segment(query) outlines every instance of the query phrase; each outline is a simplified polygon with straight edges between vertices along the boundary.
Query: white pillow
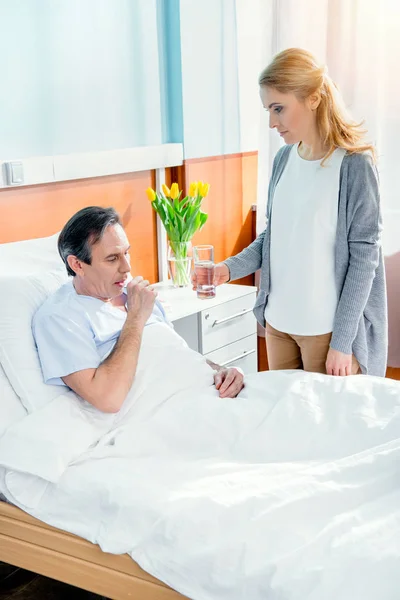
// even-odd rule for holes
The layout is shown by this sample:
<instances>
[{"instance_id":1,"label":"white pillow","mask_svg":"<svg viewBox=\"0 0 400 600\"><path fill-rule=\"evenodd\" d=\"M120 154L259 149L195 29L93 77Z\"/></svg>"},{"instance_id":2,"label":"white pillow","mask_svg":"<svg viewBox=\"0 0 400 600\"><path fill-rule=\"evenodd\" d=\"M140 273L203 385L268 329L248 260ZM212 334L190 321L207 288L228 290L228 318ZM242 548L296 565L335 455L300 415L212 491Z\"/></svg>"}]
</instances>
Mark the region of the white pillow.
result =
<instances>
[{"instance_id":1,"label":"white pillow","mask_svg":"<svg viewBox=\"0 0 400 600\"><path fill-rule=\"evenodd\" d=\"M0 366L0 438L8 427L26 415L26 411L11 385L1 365Z\"/></svg>"},{"instance_id":2,"label":"white pillow","mask_svg":"<svg viewBox=\"0 0 400 600\"><path fill-rule=\"evenodd\" d=\"M65 267L58 253L57 244L59 233L48 237L9 243L0 245L0 360L11 384L26 408L30 410L52 399L62 391L43 384L40 366L31 331L31 321L33 314L47 296L58 288L67 278Z\"/></svg>"},{"instance_id":3,"label":"white pillow","mask_svg":"<svg viewBox=\"0 0 400 600\"><path fill-rule=\"evenodd\" d=\"M59 232L49 237L2 244L0 244L0 274L24 274L51 270L65 268L58 252L57 243Z\"/></svg>"},{"instance_id":4,"label":"white pillow","mask_svg":"<svg viewBox=\"0 0 400 600\"><path fill-rule=\"evenodd\" d=\"M12 386L28 412L30 412L52 400L63 392L63 387L45 385L31 326L32 317L41 304L64 283L68 280L67 272L61 262L62 268L55 271L46 271L14 276L7 276L0 272L0 361L7 376Z\"/></svg>"}]
</instances>

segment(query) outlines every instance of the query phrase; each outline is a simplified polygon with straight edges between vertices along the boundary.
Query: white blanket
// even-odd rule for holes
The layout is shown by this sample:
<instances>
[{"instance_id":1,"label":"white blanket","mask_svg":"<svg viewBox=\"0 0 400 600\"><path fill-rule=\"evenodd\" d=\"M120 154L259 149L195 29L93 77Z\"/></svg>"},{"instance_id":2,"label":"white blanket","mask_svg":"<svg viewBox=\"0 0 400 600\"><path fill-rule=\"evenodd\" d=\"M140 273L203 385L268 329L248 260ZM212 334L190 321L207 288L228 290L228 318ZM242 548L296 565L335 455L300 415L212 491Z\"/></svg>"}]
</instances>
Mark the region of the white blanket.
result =
<instances>
[{"instance_id":1,"label":"white blanket","mask_svg":"<svg viewBox=\"0 0 400 600\"><path fill-rule=\"evenodd\" d=\"M201 357L188 349L169 328L157 324L146 329L135 383L121 413L106 426L96 417L92 423L99 436L89 435L87 447L52 483L27 473L3 469L2 487L8 499L43 521L79 535L114 553L128 553L148 572L195 600L398 600L400 587L400 383L362 376L337 378L300 372L269 372L248 377L240 399L221 400L212 384L212 372ZM42 426L58 427L54 417L57 401L42 412ZM35 434L31 432L30 442L20 451L29 453ZM53 450L65 458L66 448ZM71 410L71 433L75 413Z\"/></svg>"}]
</instances>

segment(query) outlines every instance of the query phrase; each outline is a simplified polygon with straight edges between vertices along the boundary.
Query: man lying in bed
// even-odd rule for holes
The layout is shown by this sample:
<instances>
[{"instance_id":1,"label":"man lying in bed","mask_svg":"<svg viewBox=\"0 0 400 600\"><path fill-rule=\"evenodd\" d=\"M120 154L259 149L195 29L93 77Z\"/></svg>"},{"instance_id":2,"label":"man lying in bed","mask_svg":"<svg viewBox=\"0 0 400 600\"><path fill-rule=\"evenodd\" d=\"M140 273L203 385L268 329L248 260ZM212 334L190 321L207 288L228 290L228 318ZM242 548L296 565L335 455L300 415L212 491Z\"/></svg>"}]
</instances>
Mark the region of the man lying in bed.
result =
<instances>
[{"instance_id":1,"label":"man lying in bed","mask_svg":"<svg viewBox=\"0 0 400 600\"><path fill-rule=\"evenodd\" d=\"M135 376L144 328L158 322L168 322L162 306L156 299L157 294L143 277L138 276L127 282L130 271L129 243L117 213L113 208L87 207L75 214L66 224L60 234L58 242L59 252L72 279L46 300L34 316L32 327L46 383L68 386L84 399L104 412L118 412L124 402ZM214 381L221 398L235 397L243 387L243 374L235 368L225 369L207 361L211 368L216 370Z\"/></svg>"}]
</instances>

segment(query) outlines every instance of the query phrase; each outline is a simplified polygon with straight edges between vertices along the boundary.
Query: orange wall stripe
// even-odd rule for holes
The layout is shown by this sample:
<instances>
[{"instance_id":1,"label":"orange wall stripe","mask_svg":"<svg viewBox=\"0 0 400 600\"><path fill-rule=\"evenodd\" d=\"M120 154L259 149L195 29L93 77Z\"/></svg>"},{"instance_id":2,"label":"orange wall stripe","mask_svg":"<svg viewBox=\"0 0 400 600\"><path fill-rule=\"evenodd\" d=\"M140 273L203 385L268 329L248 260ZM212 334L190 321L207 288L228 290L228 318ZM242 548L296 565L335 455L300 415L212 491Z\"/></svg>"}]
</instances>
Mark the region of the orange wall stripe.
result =
<instances>
[{"instance_id":1,"label":"orange wall stripe","mask_svg":"<svg viewBox=\"0 0 400 600\"><path fill-rule=\"evenodd\" d=\"M132 246L132 272L141 274L153 282L158 279L156 224L155 214L145 194L146 187L155 187L155 172L144 172L18 188L0 190L0 243L46 236L59 231L72 214L81 208L91 205L114 206L121 216ZM188 160L183 166L166 170L166 180L168 184L176 180L184 191L192 180L208 181L211 185L210 195L204 202L204 209L210 216L202 231L195 235L194 244L211 243L215 248L215 257L218 262L238 252L252 242L252 204L256 203L257 179L257 152L246 153ZM239 282L252 284L254 279L250 276Z\"/></svg>"},{"instance_id":2,"label":"orange wall stripe","mask_svg":"<svg viewBox=\"0 0 400 600\"><path fill-rule=\"evenodd\" d=\"M155 214L145 193L147 187L154 186L155 178L153 172L148 171L137 173L27 187L0 190L0 243L47 236L59 231L68 219L81 208L92 205L113 206L120 214L132 247L131 258L133 272L144 276L154 283L158 278L158 271Z\"/></svg>"}]
</instances>

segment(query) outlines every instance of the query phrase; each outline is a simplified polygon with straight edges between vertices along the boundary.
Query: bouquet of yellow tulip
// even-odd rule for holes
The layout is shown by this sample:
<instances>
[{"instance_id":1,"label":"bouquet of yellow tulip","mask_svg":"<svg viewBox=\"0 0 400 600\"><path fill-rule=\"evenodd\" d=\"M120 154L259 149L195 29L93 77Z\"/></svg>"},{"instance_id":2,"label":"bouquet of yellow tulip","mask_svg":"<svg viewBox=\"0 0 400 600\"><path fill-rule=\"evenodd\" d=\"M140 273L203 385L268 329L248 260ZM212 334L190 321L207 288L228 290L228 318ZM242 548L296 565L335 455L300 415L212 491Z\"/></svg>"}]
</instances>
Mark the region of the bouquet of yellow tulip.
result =
<instances>
[{"instance_id":1,"label":"bouquet of yellow tulip","mask_svg":"<svg viewBox=\"0 0 400 600\"><path fill-rule=\"evenodd\" d=\"M208 183L199 181L190 183L189 194L182 198L182 192L177 183L173 183L170 189L163 183L161 193L157 193L151 187L146 190L147 195L154 209L159 215L168 236L170 248L174 256L175 266L175 274L170 273L174 283L180 287L190 284L190 260L188 260L188 251L189 243L195 233L203 227L207 220L208 215L200 210L202 201L208 194L210 187Z\"/></svg>"}]
</instances>

